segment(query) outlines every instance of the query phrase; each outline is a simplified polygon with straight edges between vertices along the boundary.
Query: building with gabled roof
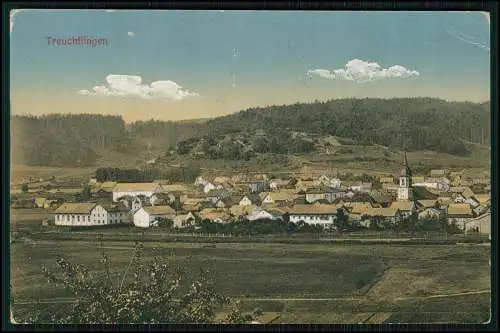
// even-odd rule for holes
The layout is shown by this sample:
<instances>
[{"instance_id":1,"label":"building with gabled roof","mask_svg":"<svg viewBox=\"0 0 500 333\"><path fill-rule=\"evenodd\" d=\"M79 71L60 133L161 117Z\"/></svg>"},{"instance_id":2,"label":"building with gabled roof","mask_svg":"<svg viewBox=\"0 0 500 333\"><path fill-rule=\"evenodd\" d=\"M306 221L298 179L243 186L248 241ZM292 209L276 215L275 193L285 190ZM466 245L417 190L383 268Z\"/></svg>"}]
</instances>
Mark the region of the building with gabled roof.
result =
<instances>
[{"instance_id":1,"label":"building with gabled roof","mask_svg":"<svg viewBox=\"0 0 500 333\"><path fill-rule=\"evenodd\" d=\"M401 213L403 217L407 217L411 215L412 213L416 211L416 206L415 202L411 201L395 201L389 206L390 208L399 210Z\"/></svg>"},{"instance_id":2,"label":"building with gabled roof","mask_svg":"<svg viewBox=\"0 0 500 333\"><path fill-rule=\"evenodd\" d=\"M143 196L149 198L154 194L162 192L162 188L160 184L156 183L118 183L113 189L113 201L119 201L120 198L128 196L134 197Z\"/></svg>"},{"instance_id":3,"label":"building with gabled roof","mask_svg":"<svg viewBox=\"0 0 500 333\"><path fill-rule=\"evenodd\" d=\"M189 213L176 215L173 220L173 226L179 228L183 228L190 227L195 225L197 219L196 215L191 212L187 212Z\"/></svg>"},{"instance_id":4,"label":"building with gabled roof","mask_svg":"<svg viewBox=\"0 0 500 333\"><path fill-rule=\"evenodd\" d=\"M296 205L286 210L289 216L289 221L295 223L302 221L308 224L313 224L326 226L328 225L332 225L336 219L338 211L338 209L344 209L346 216L348 213L347 209L345 209L343 205L326 205L318 204L316 205Z\"/></svg>"},{"instance_id":5,"label":"building with gabled roof","mask_svg":"<svg viewBox=\"0 0 500 333\"><path fill-rule=\"evenodd\" d=\"M219 223L227 223L231 221L231 216L228 209L220 209L206 208L199 212L200 218L204 220L208 220Z\"/></svg>"},{"instance_id":6,"label":"building with gabled roof","mask_svg":"<svg viewBox=\"0 0 500 333\"><path fill-rule=\"evenodd\" d=\"M176 215L177 215L175 211L172 207L168 206L144 206L135 212L133 216L134 225L138 227L144 228L154 226L158 222L158 218L168 219L173 221Z\"/></svg>"},{"instance_id":7,"label":"building with gabled roof","mask_svg":"<svg viewBox=\"0 0 500 333\"><path fill-rule=\"evenodd\" d=\"M106 210L102 206L95 203L64 203L58 208L54 212L55 225L66 226L86 226L107 225L108 223Z\"/></svg>"},{"instance_id":8,"label":"building with gabled roof","mask_svg":"<svg viewBox=\"0 0 500 333\"><path fill-rule=\"evenodd\" d=\"M438 203L437 199L425 199L423 200L419 200L417 201L417 205L423 209L428 208L435 207Z\"/></svg>"},{"instance_id":9,"label":"building with gabled roof","mask_svg":"<svg viewBox=\"0 0 500 333\"><path fill-rule=\"evenodd\" d=\"M465 233L474 232L476 232L480 234L487 234L491 236L491 211L489 211L475 218L470 219L465 221L464 226L463 224L463 229Z\"/></svg>"},{"instance_id":10,"label":"building with gabled roof","mask_svg":"<svg viewBox=\"0 0 500 333\"><path fill-rule=\"evenodd\" d=\"M332 202L337 199L345 197L345 191L331 188L323 186L318 187L308 188L305 192L305 198L308 203L312 203L319 200L325 200L331 203Z\"/></svg>"},{"instance_id":11,"label":"building with gabled roof","mask_svg":"<svg viewBox=\"0 0 500 333\"><path fill-rule=\"evenodd\" d=\"M263 209L255 209L249 214L245 217L248 221L265 220L274 220L276 219L274 215L270 213Z\"/></svg>"},{"instance_id":12,"label":"building with gabled roof","mask_svg":"<svg viewBox=\"0 0 500 333\"><path fill-rule=\"evenodd\" d=\"M107 216L106 216L108 224L126 224L131 223L131 218L130 209L122 203L114 203L110 204L102 205L106 212L107 212Z\"/></svg>"},{"instance_id":13,"label":"building with gabled roof","mask_svg":"<svg viewBox=\"0 0 500 333\"><path fill-rule=\"evenodd\" d=\"M435 219L440 218L443 213L441 210L435 207L426 207L418 213L418 218L420 219L433 218Z\"/></svg>"},{"instance_id":14,"label":"building with gabled roof","mask_svg":"<svg viewBox=\"0 0 500 333\"><path fill-rule=\"evenodd\" d=\"M392 207L388 208L371 208L367 210L362 213L362 217L370 217L368 218L380 217L384 219L384 221L394 224L395 224L401 221L404 217L400 210L396 208L390 208Z\"/></svg>"},{"instance_id":15,"label":"building with gabled roof","mask_svg":"<svg viewBox=\"0 0 500 333\"><path fill-rule=\"evenodd\" d=\"M446 176L446 170L440 169L434 169L436 170L431 170L429 174L432 177L442 177Z\"/></svg>"},{"instance_id":16,"label":"building with gabled roof","mask_svg":"<svg viewBox=\"0 0 500 333\"><path fill-rule=\"evenodd\" d=\"M458 224L456 225L461 225L463 226L465 222L473 217L473 212L471 206L467 203L453 203L448 205L447 210L447 216L449 223L450 223L454 221Z\"/></svg>"},{"instance_id":17,"label":"building with gabled roof","mask_svg":"<svg viewBox=\"0 0 500 333\"><path fill-rule=\"evenodd\" d=\"M261 199L258 195L252 194L248 194L243 196L242 197L238 203L238 204L242 206L255 205L259 205L261 201Z\"/></svg>"}]
</instances>

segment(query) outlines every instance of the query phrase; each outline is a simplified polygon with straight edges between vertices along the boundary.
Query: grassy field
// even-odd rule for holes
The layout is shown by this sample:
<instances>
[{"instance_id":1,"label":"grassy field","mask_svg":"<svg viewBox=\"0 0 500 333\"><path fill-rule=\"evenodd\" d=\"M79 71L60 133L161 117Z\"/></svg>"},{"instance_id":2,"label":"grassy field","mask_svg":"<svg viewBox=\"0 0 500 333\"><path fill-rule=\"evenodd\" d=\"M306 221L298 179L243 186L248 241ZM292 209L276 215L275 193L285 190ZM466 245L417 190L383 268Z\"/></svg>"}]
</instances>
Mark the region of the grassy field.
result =
<instances>
[{"instance_id":1,"label":"grassy field","mask_svg":"<svg viewBox=\"0 0 500 333\"><path fill-rule=\"evenodd\" d=\"M294 245L282 244L222 243L213 248L201 243L189 243L149 242L145 244L144 257L150 257L154 247L174 265L194 274L201 267L215 271L217 289L227 295L242 299L243 306L249 310L258 307L263 308L267 319L279 323L317 323L446 322L483 322L489 319L489 293L483 293L490 289L490 246L468 245L415 246L405 245L338 245L306 244ZM44 264L54 269L56 256L62 255L78 263L89 265L94 271L101 271L98 246L95 242L83 241L32 241L11 244L11 279L15 303L37 299L51 299L71 296L61 289L48 285L41 275L40 266ZM108 241L102 248L111 258L117 278L127 265L133 244L129 242L116 242Z\"/></svg>"},{"instance_id":2,"label":"grassy field","mask_svg":"<svg viewBox=\"0 0 500 333\"><path fill-rule=\"evenodd\" d=\"M194 162L199 163L204 173L224 174L239 173L260 173L265 172L277 174L291 174L300 171L304 168L328 173L332 168L336 168L341 172L365 173L372 175L383 173L393 173L398 170L401 165L403 152L378 145L369 146L353 145L342 145L341 153L335 154L324 154L316 153L296 155L261 154L249 160L199 159L184 155L171 158L159 167ZM95 167L77 168L66 168L35 166L15 165L11 167L11 182L16 184L26 177L43 178L48 180L52 175L58 179L80 178L85 179L92 177L97 167L111 166L116 167L133 167L142 165L144 161L140 158L117 153L105 153ZM468 143L471 155L463 157L430 151L408 152L408 161L411 166L424 166L430 168L446 168L451 169L476 168L480 170L489 170L491 166L490 146ZM276 169L276 164L280 166L279 170Z\"/></svg>"},{"instance_id":3,"label":"grassy field","mask_svg":"<svg viewBox=\"0 0 500 333\"><path fill-rule=\"evenodd\" d=\"M240 173L261 173L266 172L278 175L287 175L302 171L306 168L314 173L330 173L334 167L340 172L363 173L371 175L390 174L398 171L401 166L403 155L402 151L391 149L381 146L342 145L338 154L330 154L314 153L295 155L261 154L247 161L243 160L234 160L220 159L216 160L206 159L198 159L185 155L175 157L165 161L165 165L176 165L193 161L201 164L203 172L216 174L221 173L225 174ZM408 152L408 163L414 167L458 169L475 168L481 171L488 171L491 167L490 146L475 144L470 144L470 156L458 156L432 151ZM276 165L280 166L278 171Z\"/></svg>"}]
</instances>

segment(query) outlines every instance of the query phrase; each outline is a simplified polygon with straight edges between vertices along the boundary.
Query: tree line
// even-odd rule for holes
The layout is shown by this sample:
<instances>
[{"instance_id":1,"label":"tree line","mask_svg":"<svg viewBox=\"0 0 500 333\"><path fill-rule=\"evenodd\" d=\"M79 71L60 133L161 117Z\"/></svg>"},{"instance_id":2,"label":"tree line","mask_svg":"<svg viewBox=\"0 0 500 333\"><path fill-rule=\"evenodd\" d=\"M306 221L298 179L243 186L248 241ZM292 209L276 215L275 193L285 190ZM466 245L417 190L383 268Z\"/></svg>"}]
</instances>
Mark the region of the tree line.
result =
<instances>
[{"instance_id":1,"label":"tree line","mask_svg":"<svg viewBox=\"0 0 500 333\"><path fill-rule=\"evenodd\" d=\"M363 226L357 222L349 221L348 215L341 209L338 209L334 223L328 226L309 224L303 221L294 222L290 222L288 214L284 214L282 219L262 219L250 221L244 217L240 217L231 223L219 223L206 219L200 219L193 225L182 228L174 228L172 220L162 219L159 222L159 226L173 231L186 232L196 232L204 234L222 234L240 236L277 235L306 234L322 234L326 232L334 232L342 233L367 230L380 231L410 232L443 232L451 234L458 233L463 233L454 222L450 224L445 216L437 217L419 218L417 214L412 214L396 224L389 222L382 216L366 217L364 218L370 222L367 226Z\"/></svg>"},{"instance_id":2,"label":"tree line","mask_svg":"<svg viewBox=\"0 0 500 333\"><path fill-rule=\"evenodd\" d=\"M108 167L102 168L98 168L95 172L95 177L98 182L112 181L119 182L135 183L136 182L151 182L160 179L166 179L173 182L179 182L192 183L200 175L201 171L199 165L192 162L184 166L178 167L155 168L133 169L125 169Z\"/></svg>"}]
</instances>

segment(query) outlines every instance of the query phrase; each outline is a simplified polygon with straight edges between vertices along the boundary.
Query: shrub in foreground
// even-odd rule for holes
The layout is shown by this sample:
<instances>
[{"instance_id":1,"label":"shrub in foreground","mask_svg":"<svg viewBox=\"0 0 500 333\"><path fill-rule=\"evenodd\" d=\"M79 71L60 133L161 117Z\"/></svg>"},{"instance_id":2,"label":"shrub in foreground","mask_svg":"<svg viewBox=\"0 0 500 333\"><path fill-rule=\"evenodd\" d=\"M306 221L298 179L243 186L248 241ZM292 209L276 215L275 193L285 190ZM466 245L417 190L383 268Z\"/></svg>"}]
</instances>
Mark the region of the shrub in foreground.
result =
<instances>
[{"instance_id":1,"label":"shrub in foreground","mask_svg":"<svg viewBox=\"0 0 500 333\"><path fill-rule=\"evenodd\" d=\"M76 324L152 324L175 323L215 323L215 309L221 306L233 305L223 323L243 323L252 320L251 316L240 312L238 304L233 302L227 297L218 293L215 289L212 276L206 271L202 270L199 277L193 281L187 281L178 269L172 269L167 262L154 255L152 260L144 261L141 257L142 244L136 243L128 265L118 279L110 272L110 262L108 256L103 252L101 263L104 268L103 273L93 273L87 267L73 263L61 256L56 262L61 274L56 274L43 267L44 276L53 284L62 285L73 293L75 301L70 307L47 311L40 308L26 316L23 321L29 323Z\"/></svg>"}]
</instances>

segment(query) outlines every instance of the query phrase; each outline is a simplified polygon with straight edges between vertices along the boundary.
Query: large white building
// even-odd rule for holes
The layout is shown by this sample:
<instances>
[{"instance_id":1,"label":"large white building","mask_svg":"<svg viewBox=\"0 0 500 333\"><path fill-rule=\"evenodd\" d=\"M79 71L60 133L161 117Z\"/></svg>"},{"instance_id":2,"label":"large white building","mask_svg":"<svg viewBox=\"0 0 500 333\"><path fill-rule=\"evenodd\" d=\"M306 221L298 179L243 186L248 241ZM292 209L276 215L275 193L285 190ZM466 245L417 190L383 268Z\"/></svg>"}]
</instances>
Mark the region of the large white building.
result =
<instances>
[{"instance_id":1,"label":"large white building","mask_svg":"<svg viewBox=\"0 0 500 333\"><path fill-rule=\"evenodd\" d=\"M162 189L161 185L157 183L118 183L113 189L113 201L119 201L119 199L128 196L133 197L144 196L150 198L153 194L160 193Z\"/></svg>"},{"instance_id":2,"label":"large white building","mask_svg":"<svg viewBox=\"0 0 500 333\"><path fill-rule=\"evenodd\" d=\"M108 224L107 211L101 206L95 203L65 203L58 208L55 212L55 225L68 226L85 226L106 225Z\"/></svg>"},{"instance_id":3,"label":"large white building","mask_svg":"<svg viewBox=\"0 0 500 333\"><path fill-rule=\"evenodd\" d=\"M312 205L296 205L288 211L289 215L289 221L295 223L302 221L308 224L313 224L326 226L328 225L332 225L336 219L337 215L337 209L341 207L334 205L329 205L316 204Z\"/></svg>"},{"instance_id":4,"label":"large white building","mask_svg":"<svg viewBox=\"0 0 500 333\"><path fill-rule=\"evenodd\" d=\"M129 210L123 205L112 205L104 207L95 203L65 203L58 208L55 212L55 225L68 226L94 226L115 224L126 223L130 222Z\"/></svg>"},{"instance_id":5,"label":"large white building","mask_svg":"<svg viewBox=\"0 0 500 333\"><path fill-rule=\"evenodd\" d=\"M133 216L134 226L146 228L155 225L158 218L162 218L169 219L173 221L175 219L176 213L174 209L169 206L146 206L139 209Z\"/></svg>"}]
</instances>

